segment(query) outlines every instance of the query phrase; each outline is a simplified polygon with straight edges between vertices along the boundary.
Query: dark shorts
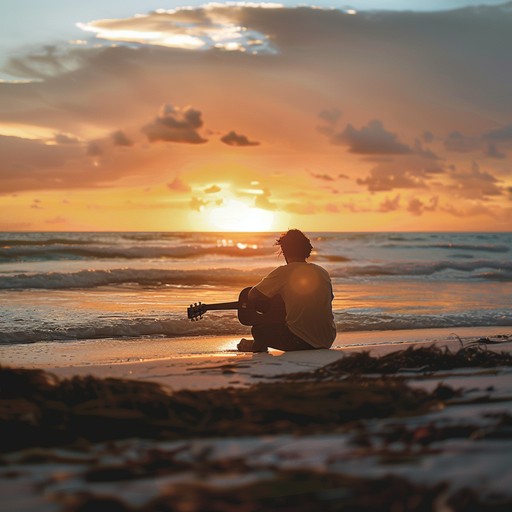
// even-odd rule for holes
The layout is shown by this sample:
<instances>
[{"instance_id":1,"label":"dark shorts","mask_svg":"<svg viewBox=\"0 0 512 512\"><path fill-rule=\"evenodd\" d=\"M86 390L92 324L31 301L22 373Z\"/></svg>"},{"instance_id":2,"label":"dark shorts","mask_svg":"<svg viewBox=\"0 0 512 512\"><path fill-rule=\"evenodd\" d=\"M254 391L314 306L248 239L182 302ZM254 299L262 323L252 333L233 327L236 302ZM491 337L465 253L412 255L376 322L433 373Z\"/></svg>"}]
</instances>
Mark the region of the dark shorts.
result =
<instances>
[{"instance_id":1,"label":"dark shorts","mask_svg":"<svg viewBox=\"0 0 512 512\"><path fill-rule=\"evenodd\" d=\"M296 335L283 323L264 323L252 326L252 335L255 341L253 345L255 351L264 351L268 348L272 348L285 351L311 350L316 348L306 342Z\"/></svg>"}]
</instances>

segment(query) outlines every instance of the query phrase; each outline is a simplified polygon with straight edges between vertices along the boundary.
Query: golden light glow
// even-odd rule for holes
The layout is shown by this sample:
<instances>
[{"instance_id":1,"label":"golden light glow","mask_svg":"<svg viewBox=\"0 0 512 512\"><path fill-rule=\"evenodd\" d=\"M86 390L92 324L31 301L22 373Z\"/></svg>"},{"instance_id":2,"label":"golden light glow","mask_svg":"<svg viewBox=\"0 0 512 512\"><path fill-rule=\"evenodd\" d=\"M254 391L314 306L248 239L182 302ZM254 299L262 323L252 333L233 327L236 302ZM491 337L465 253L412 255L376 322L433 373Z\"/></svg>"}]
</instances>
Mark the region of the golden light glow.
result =
<instances>
[{"instance_id":1,"label":"golden light glow","mask_svg":"<svg viewBox=\"0 0 512 512\"><path fill-rule=\"evenodd\" d=\"M266 231L272 230L274 220L274 216L273 212L266 210L249 206L241 201L235 200L228 200L221 206L212 209L208 209L205 213L211 226L222 231L247 231L251 232Z\"/></svg>"}]
</instances>

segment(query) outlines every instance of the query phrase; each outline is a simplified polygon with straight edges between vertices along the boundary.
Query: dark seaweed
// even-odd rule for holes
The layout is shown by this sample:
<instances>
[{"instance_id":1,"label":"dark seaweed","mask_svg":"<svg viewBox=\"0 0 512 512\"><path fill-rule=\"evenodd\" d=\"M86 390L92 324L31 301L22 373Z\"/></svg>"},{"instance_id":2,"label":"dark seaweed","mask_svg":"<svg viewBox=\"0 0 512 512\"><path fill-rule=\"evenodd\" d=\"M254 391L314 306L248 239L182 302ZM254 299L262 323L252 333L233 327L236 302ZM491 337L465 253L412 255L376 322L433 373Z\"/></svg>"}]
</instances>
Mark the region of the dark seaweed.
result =
<instances>
[{"instance_id":1,"label":"dark seaweed","mask_svg":"<svg viewBox=\"0 0 512 512\"><path fill-rule=\"evenodd\" d=\"M312 372L304 372L288 375L287 379L299 379L330 380L344 377L348 374L377 374L388 375L406 371L427 372L432 372L462 368L493 368L501 366L512 366L512 354L481 349L477 347L462 348L456 352L434 346L428 347L410 347L405 350L396 351L380 357L373 357L366 351L350 354L341 359Z\"/></svg>"},{"instance_id":2,"label":"dark seaweed","mask_svg":"<svg viewBox=\"0 0 512 512\"><path fill-rule=\"evenodd\" d=\"M229 388L203 391L180 391L170 394L156 383L88 377L77 377L60 381L52 376L40 371L0 368L0 450L4 452L31 446L62 446L82 440L94 442L131 437L163 439L182 439L205 436L257 435L276 433L305 432L332 430L350 422L368 418L379 418L423 413L440 402L437 394L411 388L400 379L349 379L338 382L278 382L258 384L246 389Z\"/></svg>"}]
</instances>

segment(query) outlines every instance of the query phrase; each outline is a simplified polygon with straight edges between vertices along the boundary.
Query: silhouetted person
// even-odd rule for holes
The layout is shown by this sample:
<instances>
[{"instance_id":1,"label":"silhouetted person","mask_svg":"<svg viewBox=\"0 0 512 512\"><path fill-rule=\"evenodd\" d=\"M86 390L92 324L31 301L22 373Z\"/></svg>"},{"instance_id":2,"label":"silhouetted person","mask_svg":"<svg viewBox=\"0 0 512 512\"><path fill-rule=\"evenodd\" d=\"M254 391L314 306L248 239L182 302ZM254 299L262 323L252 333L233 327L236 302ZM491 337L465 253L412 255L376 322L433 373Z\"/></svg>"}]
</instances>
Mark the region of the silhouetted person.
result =
<instances>
[{"instance_id":1,"label":"silhouetted person","mask_svg":"<svg viewBox=\"0 0 512 512\"><path fill-rule=\"evenodd\" d=\"M270 323L260 323L252 327L253 340L242 339L238 345L238 351L259 352L267 351L268 347L286 351L330 348L336 336L336 330L332 310L333 289L328 272L318 265L306 262L311 253L312 247L310 241L300 230L292 229L284 234L276 241L286 261L286 265L279 266L249 291L249 301L256 301L272 298L279 294L284 302L286 314L281 320Z\"/></svg>"}]
</instances>

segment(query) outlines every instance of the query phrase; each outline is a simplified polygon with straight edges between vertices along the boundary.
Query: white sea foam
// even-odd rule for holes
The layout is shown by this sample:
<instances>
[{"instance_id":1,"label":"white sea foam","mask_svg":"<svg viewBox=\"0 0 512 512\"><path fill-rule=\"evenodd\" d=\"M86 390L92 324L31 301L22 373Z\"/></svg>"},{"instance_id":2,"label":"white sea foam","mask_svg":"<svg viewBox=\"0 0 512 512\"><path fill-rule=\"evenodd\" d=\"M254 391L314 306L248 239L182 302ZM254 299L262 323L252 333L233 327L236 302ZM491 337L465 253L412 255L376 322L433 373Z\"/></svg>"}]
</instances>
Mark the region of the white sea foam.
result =
<instances>
[{"instance_id":1,"label":"white sea foam","mask_svg":"<svg viewBox=\"0 0 512 512\"><path fill-rule=\"evenodd\" d=\"M142 269L125 268L109 270L87 270L66 273L58 272L8 275L0 277L0 289L62 289L91 288L116 285L133 284L144 286L163 286L172 285L176 286L209 285L247 285L256 283L264 274L261 269L248 271L230 268L223 268L199 270L186 270Z\"/></svg>"},{"instance_id":2,"label":"white sea foam","mask_svg":"<svg viewBox=\"0 0 512 512\"><path fill-rule=\"evenodd\" d=\"M180 285L184 286L205 285L229 285L233 286L255 284L271 267L248 270L233 268L211 268L199 270L163 269L148 269L126 268L103 270L84 270L77 272L59 272L27 273L0 275L0 289L70 289L135 284L143 286L159 286ZM441 278L447 274L452 279L474 279L498 281L512 281L512 261L494 260L410 262L376 264L372 265L336 265L329 269L333 279L410 277L415 278L433 277Z\"/></svg>"},{"instance_id":3,"label":"white sea foam","mask_svg":"<svg viewBox=\"0 0 512 512\"><path fill-rule=\"evenodd\" d=\"M89 321L83 324L67 325L55 323L44 326L39 325L28 328L17 328L13 326L8 330L0 331L0 344L32 343L42 341L91 340L109 338L133 338L163 336L168 337L233 335L233 337L247 335L250 328L240 325L233 313L218 312L209 314L200 321L192 322L186 319L185 314L171 314L157 318L128 318L98 319L94 322ZM382 331L412 329L431 329L435 328L483 326L512 326L512 310L495 310L493 311L475 311L438 315L395 314L383 313L334 312L338 332L373 331Z\"/></svg>"}]
</instances>

